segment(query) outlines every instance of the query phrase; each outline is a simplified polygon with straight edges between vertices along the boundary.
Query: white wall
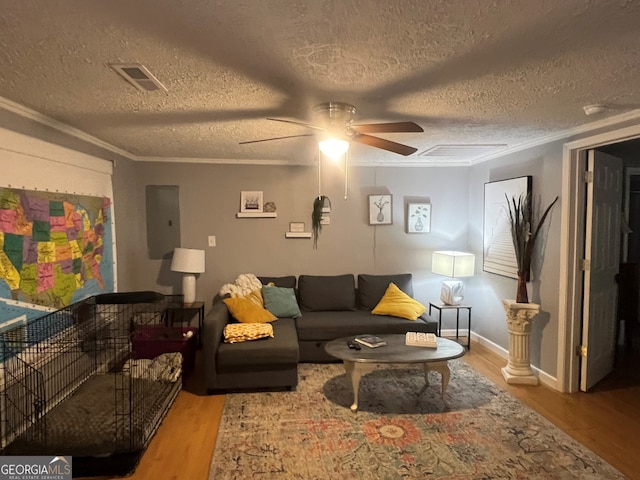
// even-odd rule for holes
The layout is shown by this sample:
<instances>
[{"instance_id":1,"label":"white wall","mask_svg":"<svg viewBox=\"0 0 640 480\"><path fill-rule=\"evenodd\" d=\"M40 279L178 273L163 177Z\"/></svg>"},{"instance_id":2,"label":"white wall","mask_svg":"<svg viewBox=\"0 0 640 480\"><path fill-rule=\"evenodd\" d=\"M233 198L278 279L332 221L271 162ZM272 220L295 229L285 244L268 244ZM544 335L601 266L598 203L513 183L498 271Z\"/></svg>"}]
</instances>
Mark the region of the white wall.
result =
<instances>
[{"instance_id":1,"label":"white wall","mask_svg":"<svg viewBox=\"0 0 640 480\"><path fill-rule=\"evenodd\" d=\"M23 189L57 191L81 195L113 197L111 182L112 163L95 157L39 140L35 138L0 128L0 186Z\"/></svg>"}]
</instances>

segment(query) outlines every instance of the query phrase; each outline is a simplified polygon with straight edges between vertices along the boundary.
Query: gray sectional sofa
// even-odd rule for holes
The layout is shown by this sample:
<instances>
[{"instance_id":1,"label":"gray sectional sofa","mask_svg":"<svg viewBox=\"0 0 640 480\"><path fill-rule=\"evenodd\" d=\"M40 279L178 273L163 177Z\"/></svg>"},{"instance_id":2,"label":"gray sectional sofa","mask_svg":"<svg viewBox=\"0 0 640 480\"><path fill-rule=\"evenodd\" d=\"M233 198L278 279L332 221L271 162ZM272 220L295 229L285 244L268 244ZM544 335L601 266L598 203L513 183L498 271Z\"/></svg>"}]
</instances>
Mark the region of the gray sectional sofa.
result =
<instances>
[{"instance_id":1,"label":"gray sectional sofa","mask_svg":"<svg viewBox=\"0 0 640 480\"><path fill-rule=\"evenodd\" d=\"M408 331L437 332L437 322L422 317L415 321L391 316L371 314L371 310L377 305L392 281L406 294L413 297L412 275L407 273L394 275L376 275L360 274L357 278L357 289L355 275L318 276L300 275L296 281L296 276L274 277L259 277L262 283L295 289L298 303L302 316L295 318L280 318L272 323L274 331L274 338L229 344L223 342L223 332L225 325L235 321L224 302L218 298L204 320L202 334L203 357L206 386L210 393L237 390L271 388L294 388L297 384L297 362L329 362L337 360L324 352L324 346L328 341L341 337L369 334L404 333Z\"/></svg>"}]
</instances>

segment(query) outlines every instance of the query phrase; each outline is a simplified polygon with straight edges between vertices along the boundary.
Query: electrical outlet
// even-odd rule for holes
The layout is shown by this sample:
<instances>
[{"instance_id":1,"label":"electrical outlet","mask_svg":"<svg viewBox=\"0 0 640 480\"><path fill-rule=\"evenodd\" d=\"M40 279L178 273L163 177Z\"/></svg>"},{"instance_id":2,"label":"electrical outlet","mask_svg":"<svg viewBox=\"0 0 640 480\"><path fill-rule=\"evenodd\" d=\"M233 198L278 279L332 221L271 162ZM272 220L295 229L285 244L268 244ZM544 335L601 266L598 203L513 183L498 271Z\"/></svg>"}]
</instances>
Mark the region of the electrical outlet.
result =
<instances>
[{"instance_id":1,"label":"electrical outlet","mask_svg":"<svg viewBox=\"0 0 640 480\"><path fill-rule=\"evenodd\" d=\"M211 247L215 247L216 245L216 236L212 235L210 236L208 236L208 246Z\"/></svg>"}]
</instances>

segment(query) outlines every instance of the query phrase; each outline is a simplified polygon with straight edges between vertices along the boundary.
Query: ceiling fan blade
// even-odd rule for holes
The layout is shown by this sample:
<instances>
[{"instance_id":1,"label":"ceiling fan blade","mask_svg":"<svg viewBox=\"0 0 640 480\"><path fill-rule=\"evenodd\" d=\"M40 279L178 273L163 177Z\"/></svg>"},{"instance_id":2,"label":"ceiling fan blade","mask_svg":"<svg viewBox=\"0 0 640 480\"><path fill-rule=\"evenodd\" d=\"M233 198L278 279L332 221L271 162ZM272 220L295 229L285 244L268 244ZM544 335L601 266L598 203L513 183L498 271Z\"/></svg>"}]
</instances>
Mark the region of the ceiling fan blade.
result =
<instances>
[{"instance_id":1,"label":"ceiling fan blade","mask_svg":"<svg viewBox=\"0 0 640 480\"><path fill-rule=\"evenodd\" d=\"M404 122L382 123L374 124L351 125L350 127L358 133L386 133L419 132L424 132L423 128L414 122L408 121Z\"/></svg>"},{"instance_id":2,"label":"ceiling fan blade","mask_svg":"<svg viewBox=\"0 0 640 480\"><path fill-rule=\"evenodd\" d=\"M273 118L267 118L267 120L269 120L281 122L294 124L310 128L319 130L326 131L326 129L322 127L297 121L283 119Z\"/></svg>"},{"instance_id":3,"label":"ceiling fan blade","mask_svg":"<svg viewBox=\"0 0 640 480\"><path fill-rule=\"evenodd\" d=\"M352 139L353 141L392 152L395 153L406 156L410 155L416 152L417 148L412 147L387 140L381 138L363 134L356 134Z\"/></svg>"},{"instance_id":4,"label":"ceiling fan blade","mask_svg":"<svg viewBox=\"0 0 640 480\"><path fill-rule=\"evenodd\" d=\"M306 137L313 136L316 134L301 134L299 135L295 135L278 137L263 139L248 141L239 142L239 144L247 144L263 142L269 141L276 140L291 138Z\"/></svg>"}]
</instances>

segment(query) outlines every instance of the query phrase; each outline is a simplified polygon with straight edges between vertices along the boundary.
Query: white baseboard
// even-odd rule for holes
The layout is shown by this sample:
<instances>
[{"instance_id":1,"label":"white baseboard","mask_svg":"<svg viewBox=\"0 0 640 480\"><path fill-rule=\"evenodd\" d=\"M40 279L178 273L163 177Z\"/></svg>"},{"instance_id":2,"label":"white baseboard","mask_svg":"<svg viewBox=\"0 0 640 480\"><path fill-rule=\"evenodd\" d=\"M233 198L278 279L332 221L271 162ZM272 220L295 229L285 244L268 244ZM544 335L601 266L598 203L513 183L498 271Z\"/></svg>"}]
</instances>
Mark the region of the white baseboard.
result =
<instances>
[{"instance_id":1,"label":"white baseboard","mask_svg":"<svg viewBox=\"0 0 640 480\"><path fill-rule=\"evenodd\" d=\"M471 334L471 339L499 356L505 360L508 360L508 350L481 336L472 331ZM554 390L561 391L557 378L538 368L532 365L532 370L537 374L540 383ZM441 332L441 336L446 337L455 337L456 332L455 329L443 329ZM464 330L459 330L465 337L467 332Z\"/></svg>"}]
</instances>

